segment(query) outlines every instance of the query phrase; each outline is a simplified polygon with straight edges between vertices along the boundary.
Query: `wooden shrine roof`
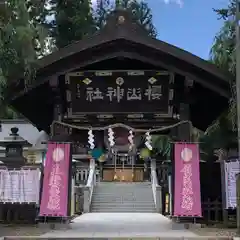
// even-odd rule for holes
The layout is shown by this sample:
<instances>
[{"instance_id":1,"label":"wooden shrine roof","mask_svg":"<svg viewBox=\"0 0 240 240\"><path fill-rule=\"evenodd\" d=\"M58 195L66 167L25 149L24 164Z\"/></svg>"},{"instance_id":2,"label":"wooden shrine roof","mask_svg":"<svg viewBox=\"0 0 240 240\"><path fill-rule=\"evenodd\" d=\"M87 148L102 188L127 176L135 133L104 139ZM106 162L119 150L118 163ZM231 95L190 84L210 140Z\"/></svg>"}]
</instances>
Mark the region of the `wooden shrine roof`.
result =
<instances>
[{"instance_id":1,"label":"wooden shrine roof","mask_svg":"<svg viewBox=\"0 0 240 240\"><path fill-rule=\"evenodd\" d=\"M149 37L143 28L133 21L131 16L127 11L121 10L117 10L111 14L105 27L95 35L67 46L39 60L37 64L38 68L35 83L26 89L21 80L15 81L9 86L9 90L6 97L8 103L28 118L26 105L25 109L20 105L25 105L29 100L21 102L25 95L38 95L38 99L41 98L42 109L45 109L53 100L52 91L49 87L49 80L57 76L67 73L76 69L84 69L85 67L105 60L117 58L124 58L138 60L155 66L156 68L161 67L182 75L201 84L205 89L210 89L222 97L226 98L226 102L230 95L229 82L232 76L218 69L215 65L196 56L188 52L160 40ZM48 114L52 115L52 108L42 112L42 114ZM32 89L36 88L43 89L33 93Z\"/></svg>"}]
</instances>

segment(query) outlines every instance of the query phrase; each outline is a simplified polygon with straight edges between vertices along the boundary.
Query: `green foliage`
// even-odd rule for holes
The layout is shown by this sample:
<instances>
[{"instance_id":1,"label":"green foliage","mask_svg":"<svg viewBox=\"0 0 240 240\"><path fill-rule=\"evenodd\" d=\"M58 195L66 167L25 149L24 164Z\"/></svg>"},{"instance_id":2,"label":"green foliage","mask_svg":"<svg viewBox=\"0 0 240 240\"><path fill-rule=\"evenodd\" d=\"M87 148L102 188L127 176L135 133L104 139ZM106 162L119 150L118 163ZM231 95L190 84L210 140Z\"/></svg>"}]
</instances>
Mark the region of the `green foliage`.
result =
<instances>
[{"instance_id":1,"label":"green foliage","mask_svg":"<svg viewBox=\"0 0 240 240\"><path fill-rule=\"evenodd\" d=\"M45 23L50 30L51 36L55 41L57 48L61 48L67 46L67 45L80 40L87 36L91 36L99 30L103 28L106 22L108 15L114 10L116 6L129 10L133 15L136 20L145 28L150 36L156 37L156 30L152 22L152 15L151 10L146 2L142 1L132 0L124 0L116 2L116 5L114 5L108 0L98 0L96 6L92 7L90 0L85 0L81 1L77 0L66 1L54 0L50 0L51 6L48 11L49 15L53 15L56 17L51 20Z\"/></svg>"},{"instance_id":2,"label":"green foliage","mask_svg":"<svg viewBox=\"0 0 240 240\"><path fill-rule=\"evenodd\" d=\"M55 41L57 48L61 48L74 42L80 40L86 36L93 34L96 30L92 14L91 1L87 0L80 1L78 0L65 1L59 0L51 0L50 3L49 14L53 16L52 20L48 22L47 26L48 26L51 32L51 37L55 38Z\"/></svg>"},{"instance_id":3,"label":"green foliage","mask_svg":"<svg viewBox=\"0 0 240 240\"><path fill-rule=\"evenodd\" d=\"M237 0L229 0L229 2L226 8L220 9L213 9L217 14L219 18L220 19L227 20L231 18L232 19L234 19L234 17L236 13L236 8Z\"/></svg>"},{"instance_id":4,"label":"green foliage","mask_svg":"<svg viewBox=\"0 0 240 240\"><path fill-rule=\"evenodd\" d=\"M19 77L19 73L24 73L24 78L28 84L32 80L33 72L32 72L34 64L44 48L44 42L42 38L44 31L33 12L37 12L32 6L39 2L36 0L29 1L15 0L9 0L1 10L0 13L0 21L1 25L0 32L0 40L1 84L5 85L6 81L8 81L13 78Z\"/></svg>"},{"instance_id":5,"label":"green foliage","mask_svg":"<svg viewBox=\"0 0 240 240\"><path fill-rule=\"evenodd\" d=\"M235 18L236 10L236 6L237 0L229 0L229 4L228 4L227 8L221 9L214 9L214 10L217 14L218 18L223 21L223 25L220 30L216 35L214 41L210 54L211 60L218 66L222 69L231 72L234 76L235 74L236 65L235 48L236 27Z\"/></svg>"},{"instance_id":6,"label":"green foliage","mask_svg":"<svg viewBox=\"0 0 240 240\"><path fill-rule=\"evenodd\" d=\"M39 18L35 15L39 12L41 4L36 0L23 1L21 0L9 0L3 5L1 5L0 14L0 100L1 107L0 112L0 117L10 118L15 116L15 114L3 104L3 93L7 82L20 77L24 77L26 87L34 78L34 65L38 56L40 56L44 47L44 42L42 38L44 32L39 22Z\"/></svg>"},{"instance_id":7,"label":"green foliage","mask_svg":"<svg viewBox=\"0 0 240 240\"><path fill-rule=\"evenodd\" d=\"M128 9L132 14L134 19L147 31L149 36L156 37L157 35L156 29L153 24L152 14L151 10L146 2L142 1L132 0L122 0L120 3L120 7L121 5L124 9Z\"/></svg>"},{"instance_id":8,"label":"green foliage","mask_svg":"<svg viewBox=\"0 0 240 240\"><path fill-rule=\"evenodd\" d=\"M96 25L96 29L97 31L102 29L106 23L106 20L108 16L115 7L111 2L110 0L98 0L96 6L94 6L93 14L95 23ZM114 4L117 6L119 6L119 1Z\"/></svg>"},{"instance_id":9,"label":"green foliage","mask_svg":"<svg viewBox=\"0 0 240 240\"><path fill-rule=\"evenodd\" d=\"M211 59L211 61L217 65L218 67L222 69L230 72L235 75L235 67L236 63L235 50L235 22L230 20L226 20L225 22L224 20L223 26L215 37L214 43L211 49L210 55Z\"/></svg>"},{"instance_id":10,"label":"green foliage","mask_svg":"<svg viewBox=\"0 0 240 240\"><path fill-rule=\"evenodd\" d=\"M237 141L237 132L233 131L231 122L229 121L228 114L227 112L223 112L218 118L206 131L200 138L201 146L202 150L209 153L213 153L215 149L227 149L234 145Z\"/></svg>"},{"instance_id":11,"label":"green foliage","mask_svg":"<svg viewBox=\"0 0 240 240\"><path fill-rule=\"evenodd\" d=\"M237 0L229 0L229 3L227 7L223 9L213 9L217 14L218 18L223 21L223 25L220 30L216 35L214 41L210 54L210 58L212 62L216 64L221 69L229 72L235 77L236 65L236 40L235 42L236 34L236 25L235 21L236 7ZM232 96L229 103L229 109L222 114L207 130L201 140L203 142L202 147L206 152L212 152L216 149L226 149L233 145L237 142L237 134L236 130L237 122L236 94L236 86L235 81L229 81L229 84L232 91Z\"/></svg>"},{"instance_id":12,"label":"green foliage","mask_svg":"<svg viewBox=\"0 0 240 240\"><path fill-rule=\"evenodd\" d=\"M152 143L154 151L154 154L157 155L159 154L167 158L168 159L170 159L171 153L171 138L167 135L153 135L152 138Z\"/></svg>"}]
</instances>

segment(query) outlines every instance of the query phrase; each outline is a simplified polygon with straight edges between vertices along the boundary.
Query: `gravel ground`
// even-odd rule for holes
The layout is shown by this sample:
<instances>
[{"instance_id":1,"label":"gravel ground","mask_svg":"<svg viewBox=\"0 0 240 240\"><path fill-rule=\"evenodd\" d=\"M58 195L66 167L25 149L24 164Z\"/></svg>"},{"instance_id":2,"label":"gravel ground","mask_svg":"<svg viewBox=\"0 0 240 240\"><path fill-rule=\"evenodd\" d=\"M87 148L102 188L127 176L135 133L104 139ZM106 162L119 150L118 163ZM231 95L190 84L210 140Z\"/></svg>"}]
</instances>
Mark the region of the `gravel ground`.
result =
<instances>
[{"instance_id":1,"label":"gravel ground","mask_svg":"<svg viewBox=\"0 0 240 240\"><path fill-rule=\"evenodd\" d=\"M228 229L212 227L206 227L202 228L198 227L200 228L190 228L189 230L200 236L220 236L229 237L233 237L237 236L237 229Z\"/></svg>"},{"instance_id":2,"label":"gravel ground","mask_svg":"<svg viewBox=\"0 0 240 240\"><path fill-rule=\"evenodd\" d=\"M46 233L50 231L49 229L44 229L40 228L35 225L0 225L0 237L7 236L39 236Z\"/></svg>"},{"instance_id":3,"label":"gravel ground","mask_svg":"<svg viewBox=\"0 0 240 240\"><path fill-rule=\"evenodd\" d=\"M48 229L40 228L35 225L1 225L0 223L0 237L7 236L39 236L48 232L52 230ZM188 229L199 236L216 236L233 237L237 235L236 232L238 231L235 229L228 229L212 227L205 227L203 228L199 227L196 227Z\"/></svg>"}]
</instances>

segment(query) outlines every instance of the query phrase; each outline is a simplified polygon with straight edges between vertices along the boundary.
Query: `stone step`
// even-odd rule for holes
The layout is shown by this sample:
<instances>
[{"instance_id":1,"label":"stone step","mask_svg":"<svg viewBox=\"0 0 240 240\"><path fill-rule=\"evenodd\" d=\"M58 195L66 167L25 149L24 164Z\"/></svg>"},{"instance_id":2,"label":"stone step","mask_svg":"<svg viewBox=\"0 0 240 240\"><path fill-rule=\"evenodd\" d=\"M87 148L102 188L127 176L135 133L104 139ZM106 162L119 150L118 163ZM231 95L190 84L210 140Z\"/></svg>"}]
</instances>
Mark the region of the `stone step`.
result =
<instances>
[{"instance_id":1,"label":"stone step","mask_svg":"<svg viewBox=\"0 0 240 240\"><path fill-rule=\"evenodd\" d=\"M151 192L153 191L150 189L105 189L103 190L96 188L94 189L94 193L113 193L111 192L116 193L138 193L140 194L142 192L146 193Z\"/></svg>"},{"instance_id":2,"label":"stone step","mask_svg":"<svg viewBox=\"0 0 240 240\"><path fill-rule=\"evenodd\" d=\"M123 188L125 187L121 188L116 187L114 188L106 188L94 187L94 190L97 191L124 191L128 192L137 191L150 191L153 189L149 187L143 188Z\"/></svg>"},{"instance_id":3,"label":"stone step","mask_svg":"<svg viewBox=\"0 0 240 240\"><path fill-rule=\"evenodd\" d=\"M127 193L138 193L145 192L143 193L152 192L152 189L148 188L142 189L123 189L125 188L121 189L117 189L119 188L113 189L104 189L94 188L94 192L101 193L107 193L111 192L120 193L118 192Z\"/></svg>"},{"instance_id":4,"label":"stone step","mask_svg":"<svg viewBox=\"0 0 240 240\"><path fill-rule=\"evenodd\" d=\"M110 212L114 213L117 212L115 213L123 212L121 213L127 212L125 213L129 212L142 213L144 212L149 213L153 213L157 211L154 209L92 209L91 212Z\"/></svg>"},{"instance_id":5,"label":"stone step","mask_svg":"<svg viewBox=\"0 0 240 240\"><path fill-rule=\"evenodd\" d=\"M104 186L96 185L95 188L104 189L127 189L125 190L130 189L151 189L151 188L150 184L149 186L139 186L141 185L137 186Z\"/></svg>"},{"instance_id":6,"label":"stone step","mask_svg":"<svg viewBox=\"0 0 240 240\"><path fill-rule=\"evenodd\" d=\"M146 187L150 187L153 185L149 184L104 184L98 183L97 182L96 187L112 187L112 188L116 187L121 188L121 187L130 188L134 187L138 188L140 187L144 188Z\"/></svg>"},{"instance_id":7,"label":"stone step","mask_svg":"<svg viewBox=\"0 0 240 240\"><path fill-rule=\"evenodd\" d=\"M148 205L137 205L131 204L113 205L115 204L109 205L103 205L99 204L97 205L93 204L95 205L91 205L91 208L97 208L101 209L106 208L117 208L115 209L122 208L120 209L125 208L123 209L127 208L125 209L129 208L130 209L132 208L147 209L155 209L155 206L151 204L152 205L146 206Z\"/></svg>"},{"instance_id":8,"label":"stone step","mask_svg":"<svg viewBox=\"0 0 240 240\"><path fill-rule=\"evenodd\" d=\"M103 188L147 188L151 187L151 184L143 184L145 185L137 184L138 185L130 184L122 184L120 185L116 184L112 184L106 185L108 184L101 185L103 184L97 184L96 187Z\"/></svg>"},{"instance_id":9,"label":"stone step","mask_svg":"<svg viewBox=\"0 0 240 240\"><path fill-rule=\"evenodd\" d=\"M99 200L107 199L112 200L119 200L123 199L127 200L131 200L136 201L134 200L145 201L153 201L153 197L145 197L139 196L141 197L135 196L124 196L126 195L120 196L98 196L94 195L96 196L92 196L92 200L96 199Z\"/></svg>"},{"instance_id":10,"label":"stone step","mask_svg":"<svg viewBox=\"0 0 240 240\"><path fill-rule=\"evenodd\" d=\"M92 193L103 194L112 194L110 193L118 194L122 193L127 194L134 194L147 193L145 194L150 193L152 193L152 190L151 189L143 190L142 189L138 190L132 189L134 190L123 190L125 189L119 190L117 189L113 190L109 189L106 190L94 189L94 192Z\"/></svg>"},{"instance_id":11,"label":"stone step","mask_svg":"<svg viewBox=\"0 0 240 240\"><path fill-rule=\"evenodd\" d=\"M99 197L92 197L92 202L102 202L100 201L107 202L127 202L125 201L132 202L140 202L144 203L149 202L147 203L151 202L154 202L154 199L152 198L140 198L130 197L132 198L124 196L123 196L119 198L113 197L101 197L97 196Z\"/></svg>"},{"instance_id":12,"label":"stone step","mask_svg":"<svg viewBox=\"0 0 240 240\"><path fill-rule=\"evenodd\" d=\"M138 182L105 182L103 181L96 184L101 185L143 185L141 186L147 185L151 185L151 182L150 181Z\"/></svg>"},{"instance_id":13,"label":"stone step","mask_svg":"<svg viewBox=\"0 0 240 240\"><path fill-rule=\"evenodd\" d=\"M118 195L110 194L112 195L108 194L109 195L105 194L107 195L98 194L94 194L93 193L92 198L101 198L101 199L105 198L109 198L120 199L124 197L124 198L135 199L153 199L153 197L151 193L148 195L125 195L127 194Z\"/></svg>"},{"instance_id":14,"label":"stone step","mask_svg":"<svg viewBox=\"0 0 240 240\"><path fill-rule=\"evenodd\" d=\"M98 192L100 193L96 192L93 192L92 196L100 196L105 197L110 196L114 196L118 197L125 196L132 197L130 196L140 197L144 196L145 197L152 196L153 194L152 192L148 192L143 194L139 193L133 193L115 192L104 193Z\"/></svg>"},{"instance_id":15,"label":"stone step","mask_svg":"<svg viewBox=\"0 0 240 240\"><path fill-rule=\"evenodd\" d=\"M101 183L97 184L94 188L92 199L91 208L91 212L156 212L152 191L151 184L152 183L146 182L142 183Z\"/></svg>"},{"instance_id":16,"label":"stone step","mask_svg":"<svg viewBox=\"0 0 240 240\"><path fill-rule=\"evenodd\" d=\"M148 188L141 188L137 189L133 188L134 189L127 189L123 188L119 189L118 188L112 189L108 188L110 189L104 189L106 188L102 189L98 188L94 188L94 191L97 192L145 192L152 191L152 189Z\"/></svg>"},{"instance_id":17,"label":"stone step","mask_svg":"<svg viewBox=\"0 0 240 240\"><path fill-rule=\"evenodd\" d=\"M108 207L115 206L132 206L147 207L154 207L155 209L155 204L153 203L146 203L142 204L144 203L130 202L123 202L125 203L121 202L95 202L90 205L92 206L110 206Z\"/></svg>"},{"instance_id":18,"label":"stone step","mask_svg":"<svg viewBox=\"0 0 240 240\"><path fill-rule=\"evenodd\" d=\"M92 205L99 204L104 204L108 205L107 204L111 205L112 204L117 205L119 204L123 205L127 205L127 204L129 205L150 206L148 205L155 206L155 203L152 201L141 202L137 201L114 201L116 202L108 201L110 202L106 201L92 201L91 205L92 203Z\"/></svg>"},{"instance_id":19,"label":"stone step","mask_svg":"<svg viewBox=\"0 0 240 240\"><path fill-rule=\"evenodd\" d=\"M92 203L103 202L108 202L106 203L113 202L117 203L126 202L131 202L135 203L134 202L146 204L144 203L152 203L155 201L152 199L140 199L142 200L134 199L127 199L123 198L119 199L115 199L109 198L110 199L103 198L101 199L97 198L93 198L92 201Z\"/></svg>"},{"instance_id":20,"label":"stone step","mask_svg":"<svg viewBox=\"0 0 240 240\"><path fill-rule=\"evenodd\" d=\"M135 188L144 188L142 189L146 188L150 188L152 186L150 185L96 185L97 188L124 188L128 189Z\"/></svg>"},{"instance_id":21,"label":"stone step","mask_svg":"<svg viewBox=\"0 0 240 240\"><path fill-rule=\"evenodd\" d=\"M150 192L145 195L136 194L135 192L135 194L133 193L129 194L131 193L128 194L124 193L121 194L117 193L115 194L111 192L112 193L105 193L107 194L101 193L99 193L93 192L92 196L95 197L95 196L98 197L96 196L105 197L112 197L121 198L122 196L131 197L139 198L143 197L148 198L152 198L153 195L152 192Z\"/></svg>"},{"instance_id":22,"label":"stone step","mask_svg":"<svg viewBox=\"0 0 240 240\"><path fill-rule=\"evenodd\" d=\"M153 213L157 211L154 209L132 209L134 208L124 209L126 208L121 209L117 208L118 209L114 208L116 209L92 209L91 212L104 212L102 213L106 212L106 213L110 212L114 213L123 212L121 213L127 212L125 213L130 212L145 213Z\"/></svg>"},{"instance_id":23,"label":"stone step","mask_svg":"<svg viewBox=\"0 0 240 240\"><path fill-rule=\"evenodd\" d=\"M92 202L97 201L95 202L104 201L110 202L113 201L117 202L121 201L120 202L124 201L137 202L152 202L155 200L152 198L131 198L124 196L120 198L112 197L101 197L97 196L99 197L92 197Z\"/></svg>"},{"instance_id":24,"label":"stone step","mask_svg":"<svg viewBox=\"0 0 240 240\"><path fill-rule=\"evenodd\" d=\"M93 209L110 209L108 208L113 209L156 209L154 205L137 205L131 204L115 205L114 204L108 205L99 204L95 204L90 207Z\"/></svg>"},{"instance_id":25,"label":"stone step","mask_svg":"<svg viewBox=\"0 0 240 240\"><path fill-rule=\"evenodd\" d=\"M143 205L127 204L122 204L118 205L114 204L105 205L99 204L95 204L90 206L93 208L137 208L150 209L148 208L153 209L155 209L155 206L153 204L149 205Z\"/></svg>"}]
</instances>

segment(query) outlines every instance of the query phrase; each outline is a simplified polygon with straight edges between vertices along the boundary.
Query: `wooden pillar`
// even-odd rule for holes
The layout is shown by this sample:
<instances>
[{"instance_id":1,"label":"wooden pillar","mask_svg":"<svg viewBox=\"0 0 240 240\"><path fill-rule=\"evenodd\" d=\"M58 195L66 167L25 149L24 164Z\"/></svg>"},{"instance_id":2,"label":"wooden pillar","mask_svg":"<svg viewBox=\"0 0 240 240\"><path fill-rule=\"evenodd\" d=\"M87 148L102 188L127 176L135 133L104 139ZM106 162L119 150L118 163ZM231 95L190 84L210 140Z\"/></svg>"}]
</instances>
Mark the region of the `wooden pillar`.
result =
<instances>
[{"instance_id":1,"label":"wooden pillar","mask_svg":"<svg viewBox=\"0 0 240 240\"><path fill-rule=\"evenodd\" d=\"M98 180L99 182L103 180L103 163L101 162L99 162L99 179Z\"/></svg>"},{"instance_id":2,"label":"wooden pillar","mask_svg":"<svg viewBox=\"0 0 240 240\"><path fill-rule=\"evenodd\" d=\"M63 120L62 119L62 102L60 89L58 76L51 78L49 82L49 83L52 89L54 96L54 106L53 119L59 121Z\"/></svg>"},{"instance_id":3,"label":"wooden pillar","mask_svg":"<svg viewBox=\"0 0 240 240\"><path fill-rule=\"evenodd\" d=\"M174 129L172 129L171 133L174 137L173 141L180 142L190 142L191 140L191 127L192 129L191 123L187 122L182 124L181 124ZM172 161L171 178L171 190L172 194L171 199L171 209L173 209L174 205L174 189L175 175L174 177L175 171L174 152L174 143L172 147L171 157ZM181 122L182 121L186 120L186 121L190 119L189 106L189 104L185 103L180 103L179 112Z\"/></svg>"},{"instance_id":4,"label":"wooden pillar","mask_svg":"<svg viewBox=\"0 0 240 240\"><path fill-rule=\"evenodd\" d=\"M182 124L177 127L177 137L178 141L185 142L190 142L191 140L191 123L190 123L187 122ZM187 120L186 121L190 119L189 106L189 104L181 103L180 106L179 112L181 121Z\"/></svg>"}]
</instances>

